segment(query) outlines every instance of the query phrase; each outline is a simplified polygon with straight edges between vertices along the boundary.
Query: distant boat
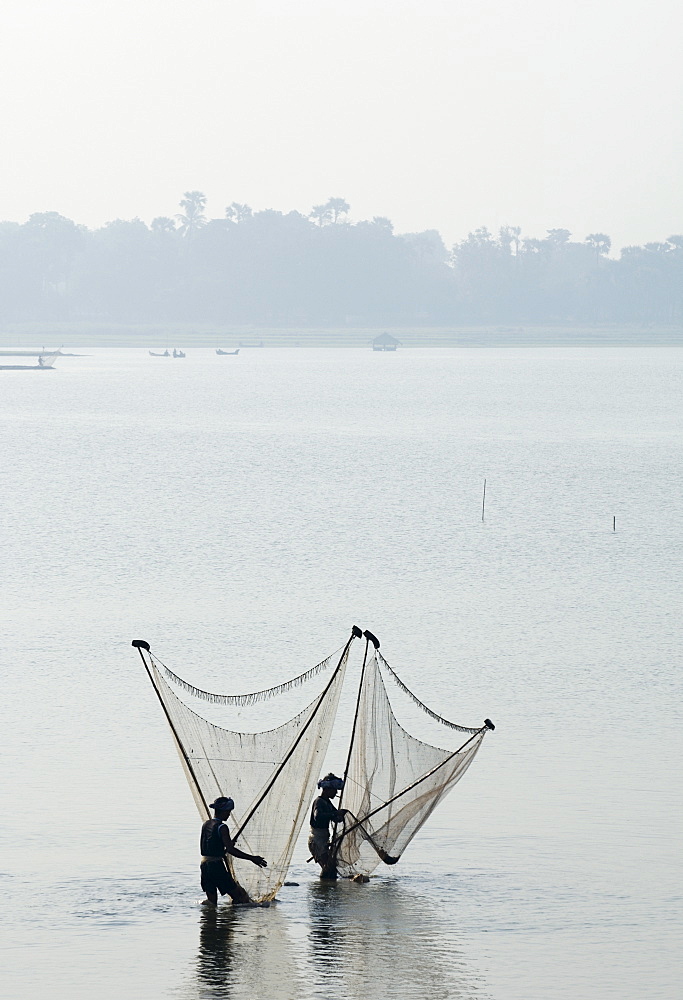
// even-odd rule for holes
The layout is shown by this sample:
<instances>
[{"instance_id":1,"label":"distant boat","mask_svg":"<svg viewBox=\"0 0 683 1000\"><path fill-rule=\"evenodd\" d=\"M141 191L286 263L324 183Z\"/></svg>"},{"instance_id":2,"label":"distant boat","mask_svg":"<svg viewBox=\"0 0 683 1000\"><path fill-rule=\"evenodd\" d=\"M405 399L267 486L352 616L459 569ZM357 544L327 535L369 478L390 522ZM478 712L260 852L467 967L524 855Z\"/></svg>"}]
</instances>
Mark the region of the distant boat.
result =
<instances>
[{"instance_id":1,"label":"distant boat","mask_svg":"<svg viewBox=\"0 0 683 1000\"><path fill-rule=\"evenodd\" d=\"M34 365L0 365L0 370L32 370L36 371L43 370L52 370L54 367L54 361L60 352L54 352L45 355L41 354L38 357L38 364ZM25 356L30 357L35 355L30 353L26 355L12 355L17 357Z\"/></svg>"},{"instance_id":2,"label":"distant boat","mask_svg":"<svg viewBox=\"0 0 683 1000\"><path fill-rule=\"evenodd\" d=\"M178 350L177 351L174 347L172 357L175 358L185 358L186 356L185 352Z\"/></svg>"},{"instance_id":3,"label":"distant boat","mask_svg":"<svg viewBox=\"0 0 683 1000\"><path fill-rule=\"evenodd\" d=\"M216 355L230 356L239 355L239 348L233 351L225 351L220 349L216 349Z\"/></svg>"},{"instance_id":4,"label":"distant boat","mask_svg":"<svg viewBox=\"0 0 683 1000\"><path fill-rule=\"evenodd\" d=\"M257 343L248 343L240 342L239 347L242 348L264 348L264 341L261 341Z\"/></svg>"},{"instance_id":5,"label":"distant boat","mask_svg":"<svg viewBox=\"0 0 683 1000\"><path fill-rule=\"evenodd\" d=\"M153 352L150 350L148 352L150 356L159 357L171 357L171 353L167 350L163 353Z\"/></svg>"}]
</instances>

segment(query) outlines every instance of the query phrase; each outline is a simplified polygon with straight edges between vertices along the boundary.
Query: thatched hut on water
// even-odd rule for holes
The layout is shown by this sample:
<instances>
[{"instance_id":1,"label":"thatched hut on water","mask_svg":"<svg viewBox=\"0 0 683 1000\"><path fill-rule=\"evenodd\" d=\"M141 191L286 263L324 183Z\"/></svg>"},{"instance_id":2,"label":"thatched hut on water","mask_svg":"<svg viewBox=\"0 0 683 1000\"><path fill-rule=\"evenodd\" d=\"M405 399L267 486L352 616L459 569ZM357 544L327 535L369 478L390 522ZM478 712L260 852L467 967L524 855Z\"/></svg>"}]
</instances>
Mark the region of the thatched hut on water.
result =
<instances>
[{"instance_id":1,"label":"thatched hut on water","mask_svg":"<svg viewBox=\"0 0 683 1000\"><path fill-rule=\"evenodd\" d=\"M385 332L372 340L372 351L396 351L397 347L402 343L399 340L388 333Z\"/></svg>"}]
</instances>

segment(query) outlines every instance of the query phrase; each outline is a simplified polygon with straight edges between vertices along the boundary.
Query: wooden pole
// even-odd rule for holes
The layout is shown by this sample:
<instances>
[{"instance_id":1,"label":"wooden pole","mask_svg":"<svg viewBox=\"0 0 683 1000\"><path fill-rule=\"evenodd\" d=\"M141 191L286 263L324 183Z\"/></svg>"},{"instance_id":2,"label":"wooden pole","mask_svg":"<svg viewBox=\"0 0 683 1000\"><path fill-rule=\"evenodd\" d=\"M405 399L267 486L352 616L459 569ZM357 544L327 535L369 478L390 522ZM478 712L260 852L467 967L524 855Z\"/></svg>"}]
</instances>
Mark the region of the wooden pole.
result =
<instances>
[{"instance_id":1,"label":"wooden pole","mask_svg":"<svg viewBox=\"0 0 683 1000\"><path fill-rule=\"evenodd\" d=\"M185 763L187 771L195 787L198 796L204 806L207 818L210 818L210 809L206 799L201 789L188 755L181 740L147 662L143 653L143 648L151 656L149 644L142 640L134 640L131 645L137 648L148 676L160 703L172 733L173 738Z\"/></svg>"},{"instance_id":2,"label":"wooden pole","mask_svg":"<svg viewBox=\"0 0 683 1000\"><path fill-rule=\"evenodd\" d=\"M616 529L616 516L613 516L613 530L615 533Z\"/></svg>"},{"instance_id":3,"label":"wooden pole","mask_svg":"<svg viewBox=\"0 0 683 1000\"><path fill-rule=\"evenodd\" d=\"M369 634L365 632L366 642L360 678L354 718L347 758L343 776L343 781L345 786L350 765L359 714L361 700L363 689L363 682L366 668L368 652L370 641ZM338 808L341 808L344 795L344 788L342 788L339 801Z\"/></svg>"},{"instance_id":4,"label":"wooden pole","mask_svg":"<svg viewBox=\"0 0 683 1000\"><path fill-rule=\"evenodd\" d=\"M486 486L486 479L485 477L483 487L482 510L482 523L485 519L485 508Z\"/></svg>"},{"instance_id":5,"label":"wooden pole","mask_svg":"<svg viewBox=\"0 0 683 1000\"><path fill-rule=\"evenodd\" d=\"M311 714L259 798L231 840L234 844L274 785L287 763L294 753L313 721L347 657L349 649L354 638L359 638L362 634L357 626L354 626L351 635L344 648L337 666Z\"/></svg>"},{"instance_id":6,"label":"wooden pole","mask_svg":"<svg viewBox=\"0 0 683 1000\"><path fill-rule=\"evenodd\" d=\"M363 682L366 668L369 645L371 640L370 635L367 631L364 633L366 640L366 644L363 659L356 704L353 724L348 753L343 776L343 784L337 809L341 810L345 787L348 775L356 732L362 694L363 692ZM331 845L335 845L337 838L337 828L338 824L335 820L333 827L331 839ZM334 850L333 855L336 859L336 850Z\"/></svg>"}]
</instances>

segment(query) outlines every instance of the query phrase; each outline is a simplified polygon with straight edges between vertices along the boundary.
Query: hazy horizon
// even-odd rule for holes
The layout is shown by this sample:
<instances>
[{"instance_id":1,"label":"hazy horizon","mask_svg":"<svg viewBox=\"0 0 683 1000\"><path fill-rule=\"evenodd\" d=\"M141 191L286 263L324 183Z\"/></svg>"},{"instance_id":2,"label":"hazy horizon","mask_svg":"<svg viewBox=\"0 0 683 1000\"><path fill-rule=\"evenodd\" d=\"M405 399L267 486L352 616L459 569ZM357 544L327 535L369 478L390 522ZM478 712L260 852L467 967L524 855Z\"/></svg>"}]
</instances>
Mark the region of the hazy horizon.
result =
<instances>
[{"instance_id":1,"label":"hazy horizon","mask_svg":"<svg viewBox=\"0 0 683 1000\"><path fill-rule=\"evenodd\" d=\"M400 233L437 229L449 245L479 227L521 226L529 237L542 237L549 228L567 227L579 241L595 230L610 234L614 250L661 239L683 230L680 34L681 15L672 0L646 5L642 0L619 6L607 0L569 11L531 0L512 8L490 0L464 2L457 9L441 0L420 3L349 2L343 6L300 0L284 12L270 1L228 5L212 0L103 3L94 8L79 0L55 7L44 0L9 0L4 9L1 77L6 95L2 123L7 155L0 218L22 222L32 213L52 210L94 229L113 219L172 215L186 189L206 192L208 217L221 217L231 201L304 213L333 194L350 202L352 222L383 214Z\"/></svg>"}]
</instances>

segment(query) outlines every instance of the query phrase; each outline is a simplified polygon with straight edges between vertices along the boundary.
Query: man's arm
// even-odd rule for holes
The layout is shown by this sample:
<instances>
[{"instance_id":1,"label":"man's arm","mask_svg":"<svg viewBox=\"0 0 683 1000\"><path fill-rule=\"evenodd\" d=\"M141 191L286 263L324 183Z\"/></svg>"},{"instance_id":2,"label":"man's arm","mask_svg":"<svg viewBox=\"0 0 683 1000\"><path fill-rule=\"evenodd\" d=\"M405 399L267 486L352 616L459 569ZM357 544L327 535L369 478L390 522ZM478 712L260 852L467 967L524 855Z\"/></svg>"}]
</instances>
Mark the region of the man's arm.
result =
<instances>
[{"instance_id":1,"label":"man's arm","mask_svg":"<svg viewBox=\"0 0 683 1000\"><path fill-rule=\"evenodd\" d=\"M267 867L267 863L261 856L253 856L245 853L233 846L227 827L223 824L221 827L221 837L227 853L238 858L249 861L261 867Z\"/></svg>"},{"instance_id":2,"label":"man's arm","mask_svg":"<svg viewBox=\"0 0 683 1000\"><path fill-rule=\"evenodd\" d=\"M347 814L348 810L344 809L337 809L331 801L327 799L324 799L325 804L323 807L325 818L335 823L340 822L343 817Z\"/></svg>"}]
</instances>

